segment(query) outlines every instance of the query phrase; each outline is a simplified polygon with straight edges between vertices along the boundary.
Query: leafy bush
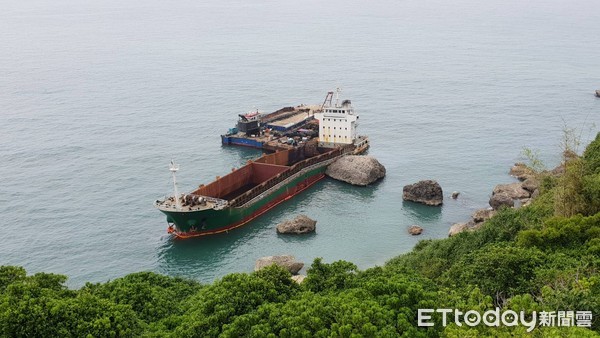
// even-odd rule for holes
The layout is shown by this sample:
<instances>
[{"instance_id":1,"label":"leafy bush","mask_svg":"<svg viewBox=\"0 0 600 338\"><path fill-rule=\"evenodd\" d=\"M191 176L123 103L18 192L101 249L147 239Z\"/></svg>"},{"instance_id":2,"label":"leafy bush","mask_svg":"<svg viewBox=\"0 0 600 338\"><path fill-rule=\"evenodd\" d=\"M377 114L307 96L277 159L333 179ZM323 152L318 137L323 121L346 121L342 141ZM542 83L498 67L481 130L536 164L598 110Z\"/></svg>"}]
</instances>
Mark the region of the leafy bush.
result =
<instances>
[{"instance_id":1,"label":"leafy bush","mask_svg":"<svg viewBox=\"0 0 600 338\"><path fill-rule=\"evenodd\" d=\"M569 152L564 175L559 178L541 174L541 195L525 208L502 210L475 232L465 232L447 239L420 241L412 252L393 258L383 266L361 271L352 263L344 261L325 263L319 258L314 261L303 284L299 285L291 279L290 273L275 265L251 274L231 274L209 285L147 272L136 273L105 283L89 284L78 290L70 290L65 286L66 276L42 273L27 276L23 267L0 266L0 337L7 337L274 337L509 337L526 335L525 327L442 326L440 318L434 318L434 327L417 327L417 309L451 308L484 311L498 306L519 311L588 310L594 314L592 330L578 327L561 327L537 328L530 334L535 337L580 337L597 336L600 330L600 213L600 133L580 158Z\"/></svg>"}]
</instances>

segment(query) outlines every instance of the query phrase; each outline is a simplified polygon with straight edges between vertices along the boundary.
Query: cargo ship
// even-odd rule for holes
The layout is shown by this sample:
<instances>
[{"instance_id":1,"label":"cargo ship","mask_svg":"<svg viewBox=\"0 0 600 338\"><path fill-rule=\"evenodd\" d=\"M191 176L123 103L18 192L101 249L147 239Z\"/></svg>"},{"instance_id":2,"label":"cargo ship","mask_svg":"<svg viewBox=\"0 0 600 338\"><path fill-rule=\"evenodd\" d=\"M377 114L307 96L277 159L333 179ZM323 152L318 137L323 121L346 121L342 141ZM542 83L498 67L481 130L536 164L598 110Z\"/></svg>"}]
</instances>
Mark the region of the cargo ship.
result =
<instances>
[{"instance_id":1,"label":"cargo ship","mask_svg":"<svg viewBox=\"0 0 600 338\"><path fill-rule=\"evenodd\" d=\"M333 92L329 92L321 110L313 115L319 123L319 137L286 149L282 149L270 154L264 154L258 159L250 161L245 165L206 185L200 185L195 191L179 195L176 178L176 173L179 168L172 160L170 168L173 177L174 195L154 202L155 207L167 216L168 232L181 239L223 233L242 226L257 218L277 205L300 193L324 177L327 166L341 156L349 154L362 154L369 146L368 137L357 135L358 116L355 112L349 99L339 103L339 91L333 104Z\"/></svg>"}]
</instances>

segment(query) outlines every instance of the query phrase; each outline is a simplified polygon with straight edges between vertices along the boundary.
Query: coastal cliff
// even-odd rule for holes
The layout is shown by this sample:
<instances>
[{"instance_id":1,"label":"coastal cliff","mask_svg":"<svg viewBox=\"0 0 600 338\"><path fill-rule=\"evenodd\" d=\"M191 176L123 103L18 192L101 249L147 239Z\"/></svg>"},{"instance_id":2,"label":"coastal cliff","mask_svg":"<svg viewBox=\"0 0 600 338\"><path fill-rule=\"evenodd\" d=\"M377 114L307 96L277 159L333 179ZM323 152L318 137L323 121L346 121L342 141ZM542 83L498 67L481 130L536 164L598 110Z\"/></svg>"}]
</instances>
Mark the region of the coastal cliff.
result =
<instances>
[{"instance_id":1,"label":"coastal cliff","mask_svg":"<svg viewBox=\"0 0 600 338\"><path fill-rule=\"evenodd\" d=\"M484 325L456 325L453 317L445 327L439 317L432 318L433 326L419 327L416 320L419 309L460 309L482 312L495 309L521 311L531 318L536 313L555 314L559 311L573 311L572 325L534 325L533 336L590 337L600 334L600 278L597 273L600 262L600 133L582 155L566 160L561 176L540 173L538 195L526 206L519 208L501 208L491 213L478 213L472 217L483 221L479 230L460 233L450 238L420 241L411 252L394 258L382 266L360 271L355 264L344 261L329 263L316 259L307 271L307 276L300 285L292 280L290 272L274 264L253 273L234 273L205 286L194 281L147 272L136 273L104 283L87 285L77 291L65 288L65 276L43 273L28 276L22 267L0 266L0 336L157 336L218 337L250 336L263 337L322 336L391 336L429 337L526 336L529 328L523 325L491 327Z\"/></svg>"}]
</instances>

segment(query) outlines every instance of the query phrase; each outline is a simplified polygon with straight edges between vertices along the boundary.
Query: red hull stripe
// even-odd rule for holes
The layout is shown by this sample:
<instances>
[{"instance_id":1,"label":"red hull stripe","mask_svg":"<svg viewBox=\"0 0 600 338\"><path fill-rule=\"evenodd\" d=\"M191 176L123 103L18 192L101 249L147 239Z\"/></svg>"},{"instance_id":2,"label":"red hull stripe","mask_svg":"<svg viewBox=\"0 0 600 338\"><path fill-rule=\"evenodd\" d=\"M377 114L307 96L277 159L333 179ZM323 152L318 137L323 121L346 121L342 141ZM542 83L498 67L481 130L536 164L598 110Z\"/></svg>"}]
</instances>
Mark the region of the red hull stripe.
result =
<instances>
[{"instance_id":1,"label":"red hull stripe","mask_svg":"<svg viewBox=\"0 0 600 338\"><path fill-rule=\"evenodd\" d=\"M262 207L246 218L240 221L224 227L209 231L201 232L178 232L174 230L168 232L175 234L176 238L185 239L216 234L228 231L242 226L263 214L281 203L290 199L322 179L325 175L321 173L301 182L293 188L291 192L284 193Z\"/></svg>"}]
</instances>

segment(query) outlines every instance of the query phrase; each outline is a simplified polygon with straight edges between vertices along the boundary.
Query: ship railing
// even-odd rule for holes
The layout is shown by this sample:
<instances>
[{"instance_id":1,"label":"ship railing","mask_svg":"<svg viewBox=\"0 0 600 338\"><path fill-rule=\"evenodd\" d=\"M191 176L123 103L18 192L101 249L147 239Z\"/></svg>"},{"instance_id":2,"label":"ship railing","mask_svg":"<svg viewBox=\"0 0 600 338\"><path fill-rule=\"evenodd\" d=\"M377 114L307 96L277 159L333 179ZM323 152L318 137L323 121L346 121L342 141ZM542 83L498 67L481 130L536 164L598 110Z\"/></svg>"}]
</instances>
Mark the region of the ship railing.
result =
<instances>
[{"instance_id":1,"label":"ship railing","mask_svg":"<svg viewBox=\"0 0 600 338\"><path fill-rule=\"evenodd\" d=\"M253 188L245 193L229 202L229 206L235 207L243 205L259 196L261 194L293 176L307 168L336 157L342 153L342 149L338 148L327 153L323 154L304 160L293 165L286 171L275 176Z\"/></svg>"},{"instance_id":2,"label":"ship railing","mask_svg":"<svg viewBox=\"0 0 600 338\"><path fill-rule=\"evenodd\" d=\"M195 196L200 196L204 198L207 202L211 202L217 205L227 204L228 202L225 200L209 196L201 195L197 195Z\"/></svg>"},{"instance_id":3,"label":"ship railing","mask_svg":"<svg viewBox=\"0 0 600 338\"><path fill-rule=\"evenodd\" d=\"M323 165L327 165L334 161L334 159L330 158L314 164L312 166L306 167L299 171L294 175L292 175L286 179L280 182L273 187L273 192L281 187L282 187L290 181L295 178L306 172ZM238 203L235 205L230 205L233 207L242 207L247 204L251 203L261 195L269 190L262 191L254 197L243 201L243 203Z\"/></svg>"}]
</instances>

